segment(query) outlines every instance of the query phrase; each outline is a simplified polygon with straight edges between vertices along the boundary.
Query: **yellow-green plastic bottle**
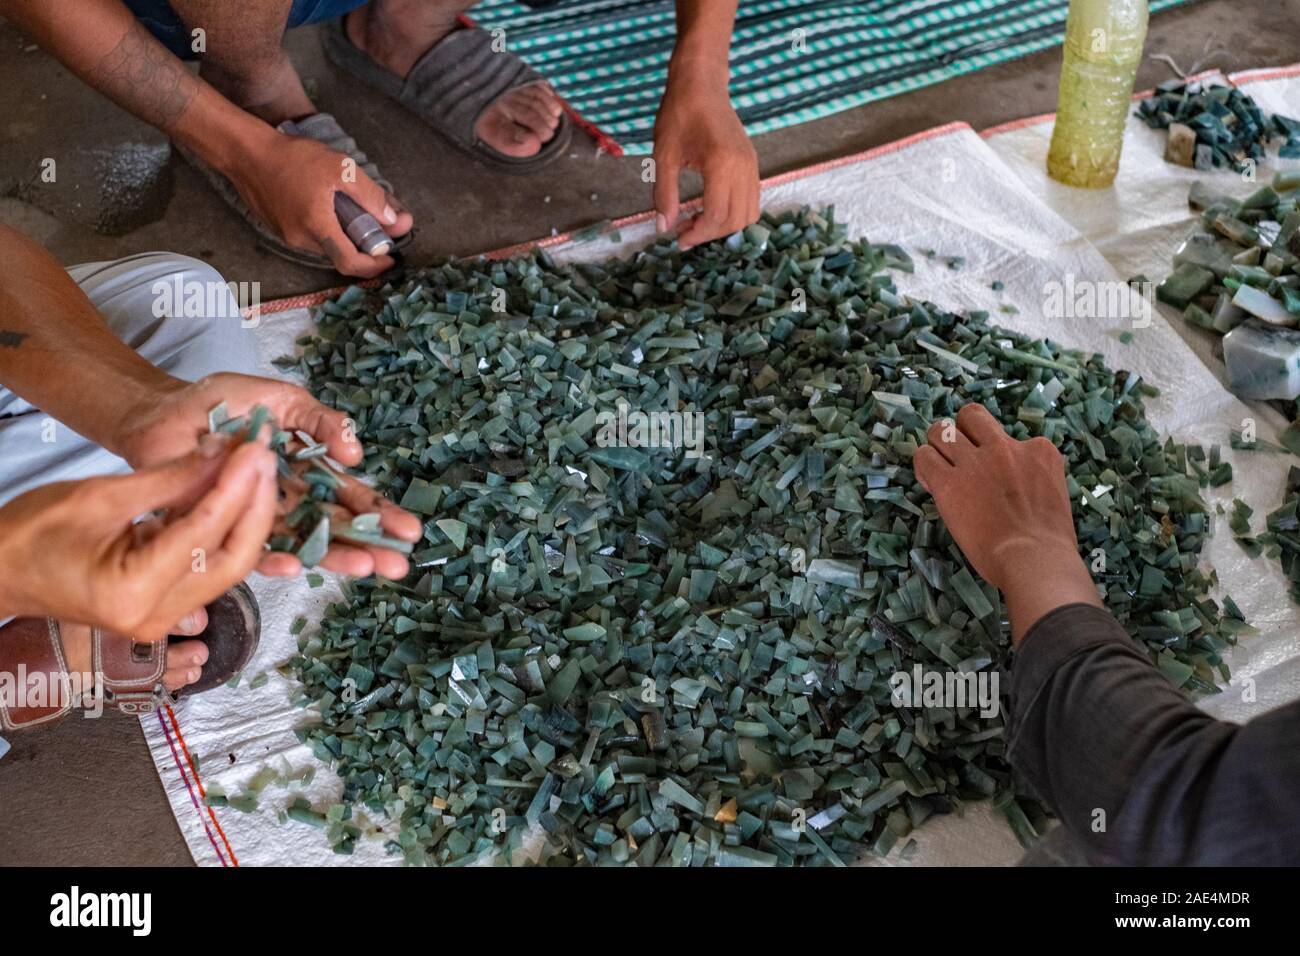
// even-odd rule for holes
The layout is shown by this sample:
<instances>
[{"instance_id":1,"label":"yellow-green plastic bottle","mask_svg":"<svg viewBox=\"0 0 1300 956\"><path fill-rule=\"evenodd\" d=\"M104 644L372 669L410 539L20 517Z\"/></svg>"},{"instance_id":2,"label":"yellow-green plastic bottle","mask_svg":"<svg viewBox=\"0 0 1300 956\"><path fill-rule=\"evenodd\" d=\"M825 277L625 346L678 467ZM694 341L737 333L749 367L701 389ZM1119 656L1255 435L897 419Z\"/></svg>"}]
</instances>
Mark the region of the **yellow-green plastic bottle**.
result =
<instances>
[{"instance_id":1,"label":"yellow-green plastic bottle","mask_svg":"<svg viewBox=\"0 0 1300 956\"><path fill-rule=\"evenodd\" d=\"M1052 178L1072 186L1095 188L1111 186L1117 172L1136 74L1145 41L1149 14L1147 0L1070 0L1057 113L1048 160L1048 173Z\"/></svg>"}]
</instances>

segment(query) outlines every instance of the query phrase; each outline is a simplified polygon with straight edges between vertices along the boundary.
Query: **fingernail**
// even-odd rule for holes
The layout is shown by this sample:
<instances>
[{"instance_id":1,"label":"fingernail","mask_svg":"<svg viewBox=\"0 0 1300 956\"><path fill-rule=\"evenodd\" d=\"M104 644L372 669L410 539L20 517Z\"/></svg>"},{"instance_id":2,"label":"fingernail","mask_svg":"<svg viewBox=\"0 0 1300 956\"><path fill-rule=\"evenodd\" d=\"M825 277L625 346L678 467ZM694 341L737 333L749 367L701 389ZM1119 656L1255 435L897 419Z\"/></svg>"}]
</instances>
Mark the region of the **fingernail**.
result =
<instances>
[{"instance_id":1,"label":"fingernail","mask_svg":"<svg viewBox=\"0 0 1300 956\"><path fill-rule=\"evenodd\" d=\"M199 441L199 450L202 457L207 458L216 458L229 446L229 435L221 432L214 432L202 436Z\"/></svg>"},{"instance_id":2,"label":"fingernail","mask_svg":"<svg viewBox=\"0 0 1300 956\"><path fill-rule=\"evenodd\" d=\"M197 669L192 669L187 672L187 678L190 683L192 683L198 680L201 672Z\"/></svg>"},{"instance_id":3,"label":"fingernail","mask_svg":"<svg viewBox=\"0 0 1300 956\"><path fill-rule=\"evenodd\" d=\"M668 224L666 216L662 214L657 214L656 221L657 231L662 232L666 232L668 228Z\"/></svg>"},{"instance_id":4,"label":"fingernail","mask_svg":"<svg viewBox=\"0 0 1300 956\"><path fill-rule=\"evenodd\" d=\"M383 213L385 222L389 224L394 224L397 219L397 214L391 205L386 204Z\"/></svg>"},{"instance_id":5,"label":"fingernail","mask_svg":"<svg viewBox=\"0 0 1300 956\"><path fill-rule=\"evenodd\" d=\"M199 656L196 655L191 657L191 663L195 665L199 665L202 663Z\"/></svg>"}]
</instances>

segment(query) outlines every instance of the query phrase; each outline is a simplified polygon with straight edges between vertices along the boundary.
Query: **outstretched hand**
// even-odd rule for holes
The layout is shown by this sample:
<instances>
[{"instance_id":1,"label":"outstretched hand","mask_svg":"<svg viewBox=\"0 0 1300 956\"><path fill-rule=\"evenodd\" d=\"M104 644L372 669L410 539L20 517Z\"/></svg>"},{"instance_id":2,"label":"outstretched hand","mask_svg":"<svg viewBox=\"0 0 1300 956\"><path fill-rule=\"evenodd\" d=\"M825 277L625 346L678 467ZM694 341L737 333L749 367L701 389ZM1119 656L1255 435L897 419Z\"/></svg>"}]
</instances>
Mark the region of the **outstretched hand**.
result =
<instances>
[{"instance_id":1,"label":"outstretched hand","mask_svg":"<svg viewBox=\"0 0 1300 956\"><path fill-rule=\"evenodd\" d=\"M1042 615L1056 607L1071 603L1102 605L1096 587L1080 557L1065 478L1064 458L1045 436L1023 441L1012 439L982 404L967 404L954 418L933 422L927 433L928 444L918 449L912 461L916 477L935 500L939 513L960 549L978 573L1005 594L1011 615L1014 640L1018 641Z\"/></svg>"},{"instance_id":2,"label":"outstretched hand","mask_svg":"<svg viewBox=\"0 0 1300 956\"><path fill-rule=\"evenodd\" d=\"M301 387L279 380L221 372L190 383L182 383L162 397L135 422L120 444L132 467L146 467L191 452L208 432L208 412L223 401L232 417L247 415L256 405L266 406L282 429L303 432L328 447L330 457L348 468L361 463L364 451L347 416L320 403ZM357 514L377 512L384 533L406 541L419 541L423 532L422 520L400 508L352 476L343 476L343 486L338 489L339 505L328 508L342 524ZM393 580L405 577L409 567L405 556L391 549L333 543L320 567L359 578L375 573ZM269 551L256 568L266 575L284 576L297 575L303 567L293 554ZM277 531L284 532L283 518L297 503L304 488L300 482L289 481L286 498L277 505Z\"/></svg>"},{"instance_id":3,"label":"outstretched hand","mask_svg":"<svg viewBox=\"0 0 1300 956\"><path fill-rule=\"evenodd\" d=\"M682 250L731 234L759 218L759 178L756 152L729 100L725 79L711 80L687 72L672 72L655 122L654 141L655 179L654 202L660 232L676 228L680 212L679 178L683 169L698 171L704 179L703 213L682 225L678 238Z\"/></svg>"}]
</instances>

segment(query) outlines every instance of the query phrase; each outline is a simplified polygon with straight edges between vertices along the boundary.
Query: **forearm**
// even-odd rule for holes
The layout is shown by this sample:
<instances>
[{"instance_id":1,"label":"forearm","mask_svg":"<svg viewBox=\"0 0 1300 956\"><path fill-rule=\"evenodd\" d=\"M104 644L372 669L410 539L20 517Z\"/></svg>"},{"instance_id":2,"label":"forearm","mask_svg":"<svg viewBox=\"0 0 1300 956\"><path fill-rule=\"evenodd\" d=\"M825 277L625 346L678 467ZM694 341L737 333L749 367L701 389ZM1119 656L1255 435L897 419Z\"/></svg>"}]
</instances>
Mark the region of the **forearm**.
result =
<instances>
[{"instance_id":1,"label":"forearm","mask_svg":"<svg viewBox=\"0 0 1300 956\"><path fill-rule=\"evenodd\" d=\"M0 10L78 77L130 113L166 133L222 171L240 161L257 142L268 141L276 134L267 124L235 106L197 76L141 26L120 0L0 0Z\"/></svg>"},{"instance_id":2,"label":"forearm","mask_svg":"<svg viewBox=\"0 0 1300 956\"><path fill-rule=\"evenodd\" d=\"M1295 859L1300 852L1300 815L1294 810L1300 797L1300 705L1292 704L1241 727L1215 719L1193 705L1153 666L1144 652L1106 611L1076 606L1059 608L1035 624L1017 652L1012 671L1009 758L1096 862L1133 865L1244 864L1260 865Z\"/></svg>"},{"instance_id":3,"label":"forearm","mask_svg":"<svg viewBox=\"0 0 1300 956\"><path fill-rule=\"evenodd\" d=\"M151 365L112 333L80 288L43 248L15 231L0 224L0 383L65 425L117 454L122 454L124 433L136 411L151 408L159 395L184 384Z\"/></svg>"},{"instance_id":4,"label":"forearm","mask_svg":"<svg viewBox=\"0 0 1300 956\"><path fill-rule=\"evenodd\" d=\"M677 0L676 7L677 35L669 71L670 77L688 71L696 82L720 83L725 88L729 75L729 54L738 0Z\"/></svg>"}]
</instances>

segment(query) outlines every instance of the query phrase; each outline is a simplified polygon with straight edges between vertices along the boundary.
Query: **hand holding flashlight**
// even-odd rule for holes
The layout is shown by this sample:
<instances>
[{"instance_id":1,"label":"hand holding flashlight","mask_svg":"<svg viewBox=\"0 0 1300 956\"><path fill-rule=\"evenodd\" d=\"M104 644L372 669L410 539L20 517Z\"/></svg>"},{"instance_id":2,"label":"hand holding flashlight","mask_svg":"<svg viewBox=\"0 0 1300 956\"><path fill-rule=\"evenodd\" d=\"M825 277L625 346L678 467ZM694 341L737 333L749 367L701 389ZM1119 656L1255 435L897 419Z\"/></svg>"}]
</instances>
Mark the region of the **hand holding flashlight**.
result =
<instances>
[{"instance_id":1,"label":"hand holding flashlight","mask_svg":"<svg viewBox=\"0 0 1300 956\"><path fill-rule=\"evenodd\" d=\"M349 238L361 252L373 256L382 256L391 251L394 245L392 240L382 227L378 220L343 192L336 192L334 196L334 208L340 224Z\"/></svg>"}]
</instances>

